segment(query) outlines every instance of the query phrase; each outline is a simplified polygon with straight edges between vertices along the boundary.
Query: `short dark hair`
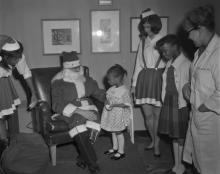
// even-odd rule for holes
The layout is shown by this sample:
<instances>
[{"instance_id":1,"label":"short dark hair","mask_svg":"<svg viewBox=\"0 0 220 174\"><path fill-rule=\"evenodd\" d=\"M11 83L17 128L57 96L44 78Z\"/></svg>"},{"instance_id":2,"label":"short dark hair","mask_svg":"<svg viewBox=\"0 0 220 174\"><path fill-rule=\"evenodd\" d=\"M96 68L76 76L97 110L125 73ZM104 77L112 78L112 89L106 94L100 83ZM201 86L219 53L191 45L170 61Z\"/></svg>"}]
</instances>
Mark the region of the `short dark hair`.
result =
<instances>
[{"instance_id":1,"label":"short dark hair","mask_svg":"<svg viewBox=\"0 0 220 174\"><path fill-rule=\"evenodd\" d=\"M190 28L198 28L199 26L203 26L207 28L210 31L214 31L215 27L215 20L214 9L212 5L208 4L209 5L200 6L195 8L187 13L184 20L183 25L185 29Z\"/></svg>"},{"instance_id":2,"label":"short dark hair","mask_svg":"<svg viewBox=\"0 0 220 174\"><path fill-rule=\"evenodd\" d=\"M150 24L151 26L151 30L154 34L158 34L160 31L162 27L162 23L160 17L158 15L154 14L155 15L151 15L146 17L142 19L141 20L139 24L139 30L140 32L144 32L144 25L146 22Z\"/></svg>"},{"instance_id":3,"label":"short dark hair","mask_svg":"<svg viewBox=\"0 0 220 174\"><path fill-rule=\"evenodd\" d=\"M156 49L159 50L160 50L161 47L165 44L175 45L179 48L178 49L182 46L181 45L179 38L174 34L169 34L165 36L156 42Z\"/></svg>"}]
</instances>

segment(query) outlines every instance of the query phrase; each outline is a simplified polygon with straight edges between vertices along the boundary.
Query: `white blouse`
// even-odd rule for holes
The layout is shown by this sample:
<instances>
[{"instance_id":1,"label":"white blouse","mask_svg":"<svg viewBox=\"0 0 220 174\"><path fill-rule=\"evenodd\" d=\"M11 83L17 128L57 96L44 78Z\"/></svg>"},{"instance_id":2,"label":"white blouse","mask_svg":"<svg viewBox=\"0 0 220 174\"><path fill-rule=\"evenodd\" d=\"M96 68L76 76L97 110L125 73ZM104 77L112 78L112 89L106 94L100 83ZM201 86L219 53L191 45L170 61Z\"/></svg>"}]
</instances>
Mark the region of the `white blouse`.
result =
<instances>
[{"instance_id":1,"label":"white blouse","mask_svg":"<svg viewBox=\"0 0 220 174\"><path fill-rule=\"evenodd\" d=\"M147 68L155 68L156 63L158 60L160 56L158 52L155 48L156 43L160 38L161 40L161 36L158 34L152 39L149 38L151 37L147 37L145 40L144 55L144 56ZM144 64L142 56L142 41L140 41L139 44L136 60L136 62L133 76L132 81L132 86L136 86L136 84L139 72L144 68ZM157 68L163 68L165 67L165 63L162 61L161 60Z\"/></svg>"},{"instance_id":2,"label":"white blouse","mask_svg":"<svg viewBox=\"0 0 220 174\"><path fill-rule=\"evenodd\" d=\"M168 68L172 65L174 67L174 71L175 85L177 89L179 95L178 96L178 103L179 109L186 106L187 104L187 103L183 96L182 89L185 84L189 82L189 71L191 63L189 59L187 58L181 53L172 64L172 60L171 60L167 62L165 70L163 74L162 94L162 100L163 102L165 97L166 91L167 81L167 72Z\"/></svg>"}]
</instances>

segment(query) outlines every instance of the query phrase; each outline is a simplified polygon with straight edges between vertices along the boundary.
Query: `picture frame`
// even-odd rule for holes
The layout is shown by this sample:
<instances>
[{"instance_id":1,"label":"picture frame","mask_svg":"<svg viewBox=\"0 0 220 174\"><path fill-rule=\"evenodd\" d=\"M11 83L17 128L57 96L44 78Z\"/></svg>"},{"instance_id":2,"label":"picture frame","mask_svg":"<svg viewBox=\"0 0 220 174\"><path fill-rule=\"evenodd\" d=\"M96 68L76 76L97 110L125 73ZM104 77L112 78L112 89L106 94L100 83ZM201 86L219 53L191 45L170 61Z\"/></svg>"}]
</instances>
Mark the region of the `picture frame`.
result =
<instances>
[{"instance_id":1,"label":"picture frame","mask_svg":"<svg viewBox=\"0 0 220 174\"><path fill-rule=\"evenodd\" d=\"M120 52L120 11L118 10L104 10L98 11L95 10L91 11L91 47L92 53L111 53Z\"/></svg>"},{"instance_id":2,"label":"picture frame","mask_svg":"<svg viewBox=\"0 0 220 174\"><path fill-rule=\"evenodd\" d=\"M46 55L60 54L64 51L75 51L80 54L80 19L42 19L41 24L42 22L42 30L43 50L43 54Z\"/></svg>"},{"instance_id":3,"label":"picture frame","mask_svg":"<svg viewBox=\"0 0 220 174\"><path fill-rule=\"evenodd\" d=\"M130 38L131 36L130 48L130 52L137 52L138 46L140 40L139 35L138 25L140 21L140 17L131 17L130 20L130 27L131 31ZM169 17L167 16L160 16L162 24L162 28L160 32L161 36L164 36L168 34L168 29Z\"/></svg>"}]
</instances>

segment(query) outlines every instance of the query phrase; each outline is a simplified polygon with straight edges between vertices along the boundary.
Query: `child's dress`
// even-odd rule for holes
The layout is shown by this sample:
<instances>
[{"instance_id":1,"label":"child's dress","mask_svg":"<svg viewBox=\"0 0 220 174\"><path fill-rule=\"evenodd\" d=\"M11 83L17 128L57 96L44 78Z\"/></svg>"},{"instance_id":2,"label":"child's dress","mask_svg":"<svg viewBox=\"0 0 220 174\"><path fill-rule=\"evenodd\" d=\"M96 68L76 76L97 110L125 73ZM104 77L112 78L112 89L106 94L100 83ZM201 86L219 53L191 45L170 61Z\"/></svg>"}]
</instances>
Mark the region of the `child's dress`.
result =
<instances>
[{"instance_id":1,"label":"child's dress","mask_svg":"<svg viewBox=\"0 0 220 174\"><path fill-rule=\"evenodd\" d=\"M133 111L131 103L131 99L129 91L126 86L123 85L119 87L112 86L107 92L106 97L109 104L122 104L122 103L128 106L129 107L124 108L120 107L114 107L110 110L107 110L106 107L104 107L101 120L101 128L107 131L112 132L119 132L124 130L127 128L128 128L131 136L131 141L134 142L133 125Z\"/></svg>"},{"instance_id":2,"label":"child's dress","mask_svg":"<svg viewBox=\"0 0 220 174\"><path fill-rule=\"evenodd\" d=\"M13 114L16 109L16 106L20 104L21 102L18 96L15 88L12 81L10 76L12 75L12 69L7 70L1 67L0 68L0 119L4 118L5 115L9 115ZM31 77L31 72L26 63L26 61L24 55L22 57L16 66L16 67L18 71L25 79Z\"/></svg>"}]
</instances>

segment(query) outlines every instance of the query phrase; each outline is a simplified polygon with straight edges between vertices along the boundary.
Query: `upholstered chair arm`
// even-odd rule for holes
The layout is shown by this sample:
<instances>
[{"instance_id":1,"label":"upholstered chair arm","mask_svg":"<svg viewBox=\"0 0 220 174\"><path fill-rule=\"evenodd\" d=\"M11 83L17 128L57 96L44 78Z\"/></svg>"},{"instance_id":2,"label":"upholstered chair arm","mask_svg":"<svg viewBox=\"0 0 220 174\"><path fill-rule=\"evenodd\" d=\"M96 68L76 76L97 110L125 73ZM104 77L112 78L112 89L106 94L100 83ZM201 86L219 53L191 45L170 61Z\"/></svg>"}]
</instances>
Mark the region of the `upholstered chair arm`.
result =
<instances>
[{"instance_id":1,"label":"upholstered chair arm","mask_svg":"<svg viewBox=\"0 0 220 174\"><path fill-rule=\"evenodd\" d=\"M47 129L46 123L50 121L51 119L52 112L50 107L48 103L49 102L43 101L39 101L35 109L35 113L37 121L35 122L37 122L37 126L39 130L37 131L40 133L44 136L45 136L49 133Z\"/></svg>"}]
</instances>

